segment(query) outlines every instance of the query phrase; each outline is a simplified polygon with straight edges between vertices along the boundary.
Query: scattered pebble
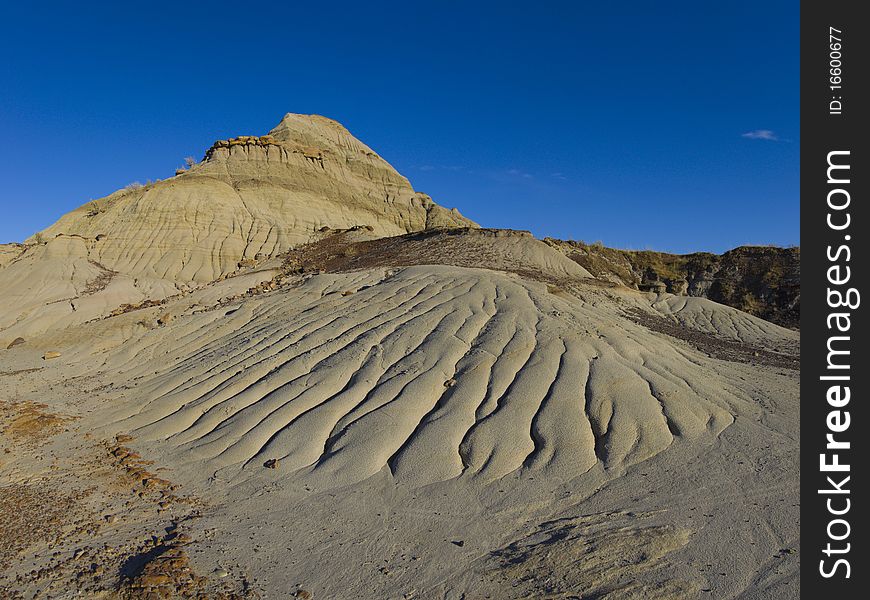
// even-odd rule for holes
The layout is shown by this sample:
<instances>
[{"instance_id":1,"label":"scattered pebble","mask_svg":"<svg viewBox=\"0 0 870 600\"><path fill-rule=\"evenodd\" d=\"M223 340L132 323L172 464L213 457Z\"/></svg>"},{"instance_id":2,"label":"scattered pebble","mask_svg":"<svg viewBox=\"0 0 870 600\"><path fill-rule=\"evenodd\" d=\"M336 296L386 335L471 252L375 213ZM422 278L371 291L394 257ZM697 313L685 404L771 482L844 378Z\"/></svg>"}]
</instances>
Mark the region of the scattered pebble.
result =
<instances>
[{"instance_id":1,"label":"scattered pebble","mask_svg":"<svg viewBox=\"0 0 870 600\"><path fill-rule=\"evenodd\" d=\"M25 342L25 339L21 337L18 337L13 340L7 345L7 349L10 349Z\"/></svg>"}]
</instances>

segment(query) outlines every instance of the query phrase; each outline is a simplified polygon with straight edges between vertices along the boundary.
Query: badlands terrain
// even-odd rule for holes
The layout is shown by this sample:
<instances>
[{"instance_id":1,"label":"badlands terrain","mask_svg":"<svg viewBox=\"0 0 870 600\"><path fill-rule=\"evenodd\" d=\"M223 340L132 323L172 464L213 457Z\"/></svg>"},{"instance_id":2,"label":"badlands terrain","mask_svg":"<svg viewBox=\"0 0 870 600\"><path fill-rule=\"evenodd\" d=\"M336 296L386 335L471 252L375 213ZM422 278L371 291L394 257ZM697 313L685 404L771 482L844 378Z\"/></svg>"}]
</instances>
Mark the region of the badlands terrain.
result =
<instances>
[{"instance_id":1,"label":"badlands terrain","mask_svg":"<svg viewBox=\"0 0 870 600\"><path fill-rule=\"evenodd\" d=\"M526 232L486 229L416 191L390 165L336 122L322 117L288 114L270 134L217 141L199 162L162 181L126 188L76 209L21 244L0 245L0 596L7 598L442 598L457 599L568 598L796 598L799 589L798 332L738 309L743 308L788 324L799 305L792 252L773 278L743 270L738 259L695 261L616 255L573 242L539 241ZM726 272L746 305L726 306L704 297Z\"/></svg>"}]
</instances>

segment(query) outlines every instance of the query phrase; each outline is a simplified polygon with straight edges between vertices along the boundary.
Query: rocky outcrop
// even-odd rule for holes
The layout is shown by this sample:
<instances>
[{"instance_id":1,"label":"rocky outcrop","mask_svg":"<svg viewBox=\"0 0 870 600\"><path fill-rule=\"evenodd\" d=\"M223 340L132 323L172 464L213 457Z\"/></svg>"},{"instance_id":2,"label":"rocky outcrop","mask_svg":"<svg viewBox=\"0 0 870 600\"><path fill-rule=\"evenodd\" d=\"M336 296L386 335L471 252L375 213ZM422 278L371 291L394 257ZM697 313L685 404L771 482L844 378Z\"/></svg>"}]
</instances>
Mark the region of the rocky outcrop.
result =
<instances>
[{"instance_id":1,"label":"rocky outcrop","mask_svg":"<svg viewBox=\"0 0 870 600\"><path fill-rule=\"evenodd\" d=\"M469 268L477 268L514 273L529 279L551 283L592 279L590 273L576 263L532 236L530 232L513 230L480 228L451 228L432 230L388 238L371 239L354 230L326 232L322 239L289 252L284 258L284 269L289 273L336 272L355 271L363 269L401 267L420 265L447 265Z\"/></svg>"},{"instance_id":2,"label":"rocky outcrop","mask_svg":"<svg viewBox=\"0 0 870 600\"><path fill-rule=\"evenodd\" d=\"M650 251L630 251L607 248L600 244L591 244L547 238L545 242L561 251L588 270L594 277L643 291L707 298L736 308L786 327L798 329L800 314L800 248L781 248L769 246L741 246L720 255L704 252L682 255Z\"/></svg>"},{"instance_id":3,"label":"rocky outcrop","mask_svg":"<svg viewBox=\"0 0 870 600\"><path fill-rule=\"evenodd\" d=\"M24 250L23 244L13 243L8 244L0 244L0 269L1 269L19 257Z\"/></svg>"}]
</instances>

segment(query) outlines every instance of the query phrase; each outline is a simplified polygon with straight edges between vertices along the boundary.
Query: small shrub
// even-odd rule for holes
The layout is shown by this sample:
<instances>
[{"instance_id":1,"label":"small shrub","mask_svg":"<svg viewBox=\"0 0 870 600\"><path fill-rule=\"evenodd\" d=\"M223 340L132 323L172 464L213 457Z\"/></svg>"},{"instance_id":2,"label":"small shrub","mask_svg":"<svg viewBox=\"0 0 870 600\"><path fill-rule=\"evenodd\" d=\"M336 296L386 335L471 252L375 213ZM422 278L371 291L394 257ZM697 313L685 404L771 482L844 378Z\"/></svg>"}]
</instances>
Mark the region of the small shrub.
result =
<instances>
[{"instance_id":1,"label":"small shrub","mask_svg":"<svg viewBox=\"0 0 870 600\"><path fill-rule=\"evenodd\" d=\"M88 208L87 217L93 217L105 211L105 208L98 205L95 201L88 202Z\"/></svg>"}]
</instances>

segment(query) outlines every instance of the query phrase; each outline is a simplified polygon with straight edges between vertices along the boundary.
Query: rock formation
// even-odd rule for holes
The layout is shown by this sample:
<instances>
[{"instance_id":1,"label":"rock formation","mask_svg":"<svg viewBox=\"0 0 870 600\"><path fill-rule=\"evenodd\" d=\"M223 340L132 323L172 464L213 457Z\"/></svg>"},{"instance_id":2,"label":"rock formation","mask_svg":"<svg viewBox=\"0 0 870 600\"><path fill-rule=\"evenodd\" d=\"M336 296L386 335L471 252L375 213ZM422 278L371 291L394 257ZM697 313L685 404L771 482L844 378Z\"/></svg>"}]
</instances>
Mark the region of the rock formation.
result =
<instances>
[{"instance_id":1,"label":"rock formation","mask_svg":"<svg viewBox=\"0 0 870 600\"><path fill-rule=\"evenodd\" d=\"M741 310L789 328L799 328L800 310L800 248L781 248L770 246L740 246L721 255L703 252L681 255L650 251L632 251L607 248L600 244L591 244L547 238L545 242L561 251L591 272L594 276L639 290L707 298Z\"/></svg>"},{"instance_id":2,"label":"rock formation","mask_svg":"<svg viewBox=\"0 0 870 600\"><path fill-rule=\"evenodd\" d=\"M378 236L391 236L434 227L475 226L456 211L444 209L423 194L415 192L407 180L339 124L323 117L289 114L266 137L244 136L214 144L202 162L177 176L145 186L122 190L72 211L39 235L46 241L60 234L77 235L94 242L88 257L113 270L136 277L181 282L208 282L235 270L239 260L274 255L312 239L320 229L369 225Z\"/></svg>"},{"instance_id":3,"label":"rock formation","mask_svg":"<svg viewBox=\"0 0 870 600\"><path fill-rule=\"evenodd\" d=\"M8 308L0 317L3 339L104 316L120 306L161 300L235 272L239 266L283 253L296 246L316 239L328 230L365 226L377 238L438 228L478 226L454 210L443 209L428 196L414 191L407 179L337 122L315 115L287 114L267 136L242 136L213 144L202 162L176 176L143 186L131 186L77 208L21 245L10 244L0 247L0 288Z\"/></svg>"}]
</instances>

